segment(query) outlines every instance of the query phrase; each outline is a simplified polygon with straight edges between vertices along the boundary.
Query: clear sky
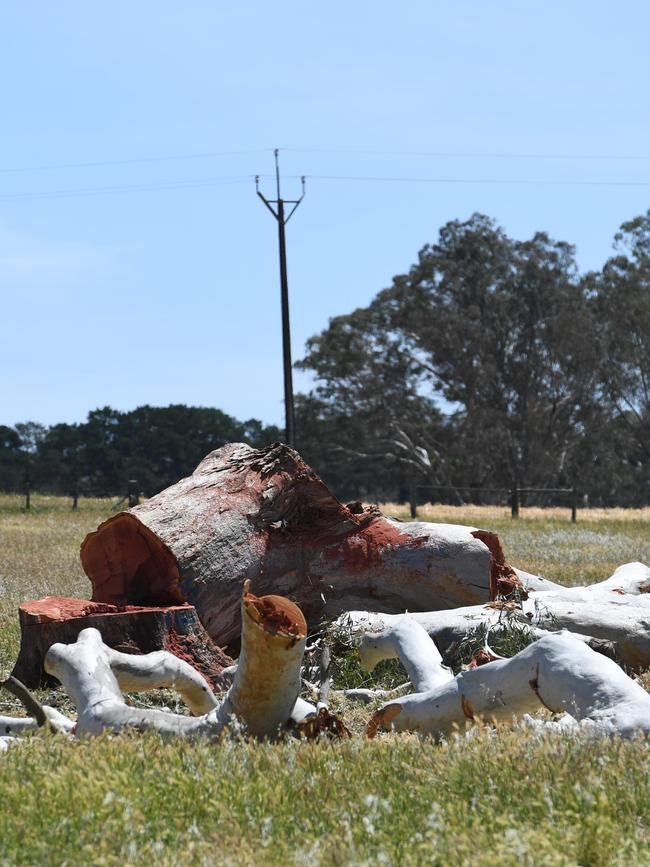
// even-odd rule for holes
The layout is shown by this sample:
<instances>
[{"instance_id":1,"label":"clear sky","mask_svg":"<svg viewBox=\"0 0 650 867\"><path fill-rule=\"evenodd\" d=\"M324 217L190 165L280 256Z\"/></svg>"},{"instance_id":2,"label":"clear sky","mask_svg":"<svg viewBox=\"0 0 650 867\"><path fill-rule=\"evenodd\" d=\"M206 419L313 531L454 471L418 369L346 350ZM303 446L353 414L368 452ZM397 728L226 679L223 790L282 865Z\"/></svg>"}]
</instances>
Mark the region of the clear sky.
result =
<instances>
[{"instance_id":1,"label":"clear sky","mask_svg":"<svg viewBox=\"0 0 650 867\"><path fill-rule=\"evenodd\" d=\"M576 244L580 268L599 267L609 254L617 226L650 207L650 95L647 46L650 12L648 0L526 0L415 0L411 2L219 2L24 0L0 5L0 69L3 131L0 146L0 278L2 289L0 360L0 423L81 421L93 407L180 403L218 407L238 417L282 423L282 373L276 225L254 193L253 174L271 175L274 147L280 147L286 199L298 192L297 175L307 174L307 196L287 229L294 359L300 357L306 338L327 326L328 318L365 304L411 263L444 222L480 211L493 216L516 238L529 237L537 228ZM454 182L331 179L342 177L446 179Z\"/></svg>"}]
</instances>

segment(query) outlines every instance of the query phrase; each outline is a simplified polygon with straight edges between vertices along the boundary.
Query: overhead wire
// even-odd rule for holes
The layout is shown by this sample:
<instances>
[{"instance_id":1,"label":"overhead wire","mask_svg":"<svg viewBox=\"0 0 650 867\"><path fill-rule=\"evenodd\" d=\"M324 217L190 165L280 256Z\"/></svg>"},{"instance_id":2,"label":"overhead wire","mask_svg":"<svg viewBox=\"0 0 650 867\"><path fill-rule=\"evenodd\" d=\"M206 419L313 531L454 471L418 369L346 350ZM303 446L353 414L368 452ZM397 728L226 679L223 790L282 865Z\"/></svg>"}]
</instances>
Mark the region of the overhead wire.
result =
<instances>
[{"instance_id":1,"label":"overhead wire","mask_svg":"<svg viewBox=\"0 0 650 867\"><path fill-rule=\"evenodd\" d=\"M338 174L305 174L310 180L315 181L455 185L551 186L596 187L650 187L650 180L625 180L517 178L461 177ZM190 178L174 180L46 190L0 193L0 202L6 202L96 196L100 195L196 188L250 182L257 175L245 174L215 177ZM44 166L40 168L67 168L72 167L118 165L188 159L203 157L265 153L271 150L266 148L234 151L208 151L200 153L153 157L144 157L126 160L112 160ZM334 153L357 153L412 156L419 154L431 156L442 156L446 154L433 152L399 151L376 151L293 148L285 148L284 151ZM0 169L0 172L40 170L39 166L25 169ZM535 155L539 157L558 157L561 155ZM615 157L597 157L592 159L618 159ZM303 177L296 175L284 175L288 178ZM509 156L526 157L522 154L511 154ZM492 156L507 156L504 154L492 154ZM620 159L635 159L632 157L620 157Z\"/></svg>"},{"instance_id":2,"label":"overhead wire","mask_svg":"<svg viewBox=\"0 0 650 867\"><path fill-rule=\"evenodd\" d=\"M272 152L272 148L223 151L210 151L171 155L153 156L82 162L75 162L52 164L47 164L36 166L0 167L0 174L15 173L22 173L76 168L101 167L115 165L123 165L187 160L239 155L246 155Z\"/></svg>"},{"instance_id":3,"label":"overhead wire","mask_svg":"<svg viewBox=\"0 0 650 867\"><path fill-rule=\"evenodd\" d=\"M254 175L233 176L178 180L147 183L64 189L18 193L0 194L0 201L16 201L40 199L81 197L128 192L143 192L160 190L194 188L252 182Z\"/></svg>"},{"instance_id":4,"label":"overhead wire","mask_svg":"<svg viewBox=\"0 0 650 867\"><path fill-rule=\"evenodd\" d=\"M414 150L396 150L337 148L285 147L278 150L287 153L307 153L418 157L425 157L451 159L479 158L496 159L566 159L617 161L650 161L650 155L644 154L635 155L545 153L495 152L469 152ZM225 157L267 153L272 153L274 148L261 148L215 151L210 150L186 153L85 161L54 163L26 166L0 167L0 174L23 173L83 168L141 164Z\"/></svg>"},{"instance_id":5,"label":"overhead wire","mask_svg":"<svg viewBox=\"0 0 650 867\"><path fill-rule=\"evenodd\" d=\"M584 180L523 179L454 178L424 177L374 176L330 175L308 175L304 177L313 180L356 181L402 183L452 184L509 185L590 186L650 186L650 181ZM300 176L287 176L295 178Z\"/></svg>"},{"instance_id":6,"label":"overhead wire","mask_svg":"<svg viewBox=\"0 0 650 867\"><path fill-rule=\"evenodd\" d=\"M401 156L408 157L412 156L440 158L485 158L508 159L542 159L628 161L645 161L650 160L650 155L616 155L544 153L488 152L461 152L439 151L399 150L358 149L341 149L286 147L278 149L283 152L364 155L387 156Z\"/></svg>"}]
</instances>

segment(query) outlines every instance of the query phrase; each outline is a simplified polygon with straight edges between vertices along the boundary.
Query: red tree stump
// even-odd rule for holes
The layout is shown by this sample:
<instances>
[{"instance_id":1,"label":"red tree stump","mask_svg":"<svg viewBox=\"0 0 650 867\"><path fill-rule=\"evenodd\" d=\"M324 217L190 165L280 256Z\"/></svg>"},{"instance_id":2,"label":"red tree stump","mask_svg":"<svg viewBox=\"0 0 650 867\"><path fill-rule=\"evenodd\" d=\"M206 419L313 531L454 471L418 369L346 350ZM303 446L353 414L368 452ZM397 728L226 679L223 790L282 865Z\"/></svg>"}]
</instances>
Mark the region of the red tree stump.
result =
<instances>
[{"instance_id":1,"label":"red tree stump","mask_svg":"<svg viewBox=\"0 0 650 867\"><path fill-rule=\"evenodd\" d=\"M184 659L204 675L214 688L221 688L220 676L223 668L233 664L233 660L211 641L200 622L195 609L188 605L158 607L120 606L62 597L46 597L38 600L24 602L19 609L21 644L18 659L12 673L28 687L33 688L56 683L43 669L43 660L51 645L58 642L66 644L75 642L81 630L91 626L100 630L104 642L112 648L122 652L140 654L158 650L166 650Z\"/></svg>"},{"instance_id":2,"label":"red tree stump","mask_svg":"<svg viewBox=\"0 0 650 867\"><path fill-rule=\"evenodd\" d=\"M194 605L211 639L224 646L237 641L241 630L240 603L242 582L249 577L255 593L287 595L299 604L310 625L356 607L387 612L438 610L488 601L496 576L490 547L499 554L491 536L475 537L471 529L454 525L397 522L359 504L342 505L295 451L280 443L260 451L241 444L230 444L207 455L193 474L140 505L112 517L84 539L80 559L93 587L93 601L118 605Z\"/></svg>"}]
</instances>

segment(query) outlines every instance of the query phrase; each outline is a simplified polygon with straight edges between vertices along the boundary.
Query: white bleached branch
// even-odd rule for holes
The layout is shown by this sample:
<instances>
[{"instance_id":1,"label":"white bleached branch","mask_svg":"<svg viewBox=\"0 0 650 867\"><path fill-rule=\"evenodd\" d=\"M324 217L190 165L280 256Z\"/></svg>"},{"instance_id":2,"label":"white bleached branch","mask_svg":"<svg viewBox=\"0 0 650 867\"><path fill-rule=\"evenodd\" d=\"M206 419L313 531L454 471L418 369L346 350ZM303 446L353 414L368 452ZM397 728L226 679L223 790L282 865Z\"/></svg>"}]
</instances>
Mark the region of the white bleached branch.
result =
<instances>
[{"instance_id":1,"label":"white bleached branch","mask_svg":"<svg viewBox=\"0 0 650 867\"><path fill-rule=\"evenodd\" d=\"M638 733L650 734L650 694L624 673L616 663L597 653L570 635L561 633L546 635L509 659L496 661L462 673L452 680L429 691L413 694L385 704L372 718L367 729L368 737L374 737L381 728L393 728L398 731L416 731L424 735L447 736L458 726L479 718L489 721L508 720L545 708L554 712L567 714L593 731L630 737Z\"/></svg>"}]
</instances>

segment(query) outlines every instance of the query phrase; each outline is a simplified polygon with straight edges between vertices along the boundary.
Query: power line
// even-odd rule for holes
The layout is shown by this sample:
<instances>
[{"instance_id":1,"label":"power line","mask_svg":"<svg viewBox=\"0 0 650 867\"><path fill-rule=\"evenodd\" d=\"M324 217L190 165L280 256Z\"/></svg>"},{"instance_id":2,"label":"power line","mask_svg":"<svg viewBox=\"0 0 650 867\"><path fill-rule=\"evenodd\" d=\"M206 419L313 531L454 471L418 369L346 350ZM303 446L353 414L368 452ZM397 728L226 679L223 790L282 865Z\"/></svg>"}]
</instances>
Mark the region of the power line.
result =
<instances>
[{"instance_id":1,"label":"power line","mask_svg":"<svg viewBox=\"0 0 650 867\"><path fill-rule=\"evenodd\" d=\"M169 161L176 161L239 155L256 154L270 152L270 148L224 151L209 151L196 153L118 159L82 162L77 162L31 166L0 168L0 173L21 173L74 168L100 167L104 166L162 162Z\"/></svg>"},{"instance_id":2,"label":"power line","mask_svg":"<svg viewBox=\"0 0 650 867\"><path fill-rule=\"evenodd\" d=\"M616 155L539 153L463 152L439 151L355 149L299 148L289 147L280 149L284 152L365 155L388 156L414 156L440 158L485 158L508 159L565 159L621 161L645 161L650 160L650 155Z\"/></svg>"},{"instance_id":3,"label":"power line","mask_svg":"<svg viewBox=\"0 0 650 867\"><path fill-rule=\"evenodd\" d=\"M477 152L434 151L420 150L397 150L289 147L278 149L288 153L306 153L417 157L426 157L446 159L472 159L476 158L499 159L577 160L630 161L650 161L650 155L613 154L569 154L555 153ZM274 148L256 148L235 150L194 152L178 154L59 163L0 168L0 174L23 173L56 170L139 164L214 158L265 153L271 152Z\"/></svg>"},{"instance_id":4,"label":"power line","mask_svg":"<svg viewBox=\"0 0 650 867\"><path fill-rule=\"evenodd\" d=\"M373 182L408 183L483 185L507 185L576 186L606 186L643 187L650 186L650 181L612 181L521 179L452 178L371 176L307 175L312 180L352 181Z\"/></svg>"},{"instance_id":5,"label":"power line","mask_svg":"<svg viewBox=\"0 0 650 867\"><path fill-rule=\"evenodd\" d=\"M0 194L0 202L27 201L64 198L91 197L101 195L197 188L250 182L254 174L214 177L145 183L78 188L69 188L49 190ZM320 181L351 182L391 183L453 185L491 185L518 186L522 185L549 186L635 187L650 187L650 181L584 180L471 178L455 178L392 176L320 175L307 175L312 180ZM303 176L288 175L287 178L302 178Z\"/></svg>"},{"instance_id":6,"label":"power line","mask_svg":"<svg viewBox=\"0 0 650 867\"><path fill-rule=\"evenodd\" d=\"M252 173L247 175L178 180L136 184L54 190L4 194L0 194L0 201L15 201L82 197L128 192L140 192L205 187L250 182L253 177Z\"/></svg>"}]
</instances>

